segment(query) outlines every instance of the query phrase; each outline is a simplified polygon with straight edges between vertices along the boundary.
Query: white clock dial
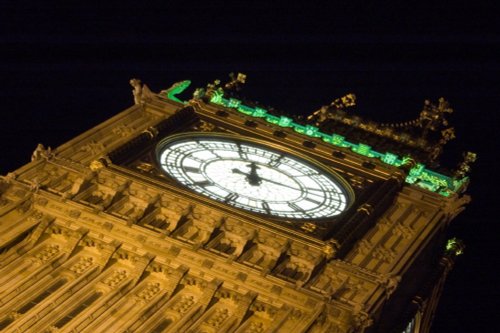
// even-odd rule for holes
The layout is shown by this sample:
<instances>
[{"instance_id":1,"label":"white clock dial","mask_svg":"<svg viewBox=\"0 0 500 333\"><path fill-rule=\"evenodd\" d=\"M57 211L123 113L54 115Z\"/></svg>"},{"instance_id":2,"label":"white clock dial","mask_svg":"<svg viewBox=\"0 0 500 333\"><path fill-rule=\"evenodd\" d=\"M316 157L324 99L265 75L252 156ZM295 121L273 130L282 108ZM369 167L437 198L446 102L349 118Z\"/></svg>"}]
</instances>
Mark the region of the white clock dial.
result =
<instances>
[{"instance_id":1,"label":"white clock dial","mask_svg":"<svg viewBox=\"0 0 500 333\"><path fill-rule=\"evenodd\" d=\"M347 209L351 192L347 190L348 186L340 177L311 161L267 146L257 141L248 141L232 136L194 133L172 136L160 142L156 148L158 162L164 171L183 185L199 193L226 204L258 213L293 219L317 219L335 216Z\"/></svg>"}]
</instances>

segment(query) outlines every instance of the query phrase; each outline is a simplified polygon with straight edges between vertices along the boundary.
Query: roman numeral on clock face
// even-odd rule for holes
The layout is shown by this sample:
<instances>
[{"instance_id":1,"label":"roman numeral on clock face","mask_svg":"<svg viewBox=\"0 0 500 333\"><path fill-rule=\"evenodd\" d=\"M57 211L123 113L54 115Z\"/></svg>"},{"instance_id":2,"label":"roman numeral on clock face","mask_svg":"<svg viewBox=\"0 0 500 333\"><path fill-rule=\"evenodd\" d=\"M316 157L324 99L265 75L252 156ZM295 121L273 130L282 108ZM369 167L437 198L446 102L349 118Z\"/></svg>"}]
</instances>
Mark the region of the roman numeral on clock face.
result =
<instances>
[{"instance_id":1,"label":"roman numeral on clock face","mask_svg":"<svg viewBox=\"0 0 500 333\"><path fill-rule=\"evenodd\" d=\"M195 173L199 173L202 171L198 168L189 166L186 166L182 168L185 170L183 171L188 172Z\"/></svg>"},{"instance_id":2,"label":"roman numeral on clock face","mask_svg":"<svg viewBox=\"0 0 500 333\"><path fill-rule=\"evenodd\" d=\"M205 187L208 186L213 185L213 183L207 180L205 180L201 181L192 183L197 186Z\"/></svg>"},{"instance_id":3,"label":"roman numeral on clock face","mask_svg":"<svg viewBox=\"0 0 500 333\"><path fill-rule=\"evenodd\" d=\"M298 211L302 212L305 210L296 204L292 202L293 203L288 203L288 206L294 210L294 211Z\"/></svg>"},{"instance_id":4,"label":"roman numeral on clock face","mask_svg":"<svg viewBox=\"0 0 500 333\"><path fill-rule=\"evenodd\" d=\"M311 196L307 196L302 200L304 200L308 201L317 205L321 204L322 202L320 197L316 198L312 198Z\"/></svg>"},{"instance_id":5,"label":"roman numeral on clock face","mask_svg":"<svg viewBox=\"0 0 500 333\"><path fill-rule=\"evenodd\" d=\"M269 167L277 167L280 163L281 165L281 160L283 157L283 155L278 156L280 157L273 156L271 160L268 164Z\"/></svg>"},{"instance_id":6,"label":"roman numeral on clock face","mask_svg":"<svg viewBox=\"0 0 500 333\"><path fill-rule=\"evenodd\" d=\"M271 210L269 204L265 201L263 201L262 204L262 206L266 212L266 213L270 214L271 212Z\"/></svg>"},{"instance_id":7,"label":"roman numeral on clock face","mask_svg":"<svg viewBox=\"0 0 500 333\"><path fill-rule=\"evenodd\" d=\"M234 193L229 193L224 199L225 203L230 202L235 200L239 197L238 194Z\"/></svg>"},{"instance_id":8,"label":"roman numeral on clock face","mask_svg":"<svg viewBox=\"0 0 500 333\"><path fill-rule=\"evenodd\" d=\"M243 152L243 147L239 144L237 144L238 150L238 154L239 154L241 159L246 160L248 160L248 156L246 152L244 150Z\"/></svg>"}]
</instances>

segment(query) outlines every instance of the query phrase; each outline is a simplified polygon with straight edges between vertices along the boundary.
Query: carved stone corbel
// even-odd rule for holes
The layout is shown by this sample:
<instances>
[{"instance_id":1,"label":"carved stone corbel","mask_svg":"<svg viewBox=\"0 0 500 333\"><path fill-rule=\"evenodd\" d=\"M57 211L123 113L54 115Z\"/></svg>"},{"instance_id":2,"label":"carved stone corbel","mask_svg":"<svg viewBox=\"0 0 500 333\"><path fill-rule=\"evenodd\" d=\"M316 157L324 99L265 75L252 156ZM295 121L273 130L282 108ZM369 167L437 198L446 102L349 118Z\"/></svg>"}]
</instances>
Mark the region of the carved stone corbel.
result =
<instances>
[{"instance_id":1,"label":"carved stone corbel","mask_svg":"<svg viewBox=\"0 0 500 333\"><path fill-rule=\"evenodd\" d=\"M369 315L369 314L363 311L359 311L353 315L353 321L354 325L358 331L362 332L365 329L373 325L373 320Z\"/></svg>"},{"instance_id":2,"label":"carved stone corbel","mask_svg":"<svg viewBox=\"0 0 500 333\"><path fill-rule=\"evenodd\" d=\"M379 282L384 289L385 289L385 293L386 299L389 299L390 297L394 292L397 288L401 280L401 277L397 275L392 275L388 274L383 276L379 279Z\"/></svg>"},{"instance_id":3,"label":"carved stone corbel","mask_svg":"<svg viewBox=\"0 0 500 333\"><path fill-rule=\"evenodd\" d=\"M64 229L63 232L65 234L65 238L67 241L65 246L65 250L68 254L68 257L72 256L77 248L77 246L81 241L87 234L89 230L85 228L80 228L77 230L72 230Z\"/></svg>"}]
</instances>

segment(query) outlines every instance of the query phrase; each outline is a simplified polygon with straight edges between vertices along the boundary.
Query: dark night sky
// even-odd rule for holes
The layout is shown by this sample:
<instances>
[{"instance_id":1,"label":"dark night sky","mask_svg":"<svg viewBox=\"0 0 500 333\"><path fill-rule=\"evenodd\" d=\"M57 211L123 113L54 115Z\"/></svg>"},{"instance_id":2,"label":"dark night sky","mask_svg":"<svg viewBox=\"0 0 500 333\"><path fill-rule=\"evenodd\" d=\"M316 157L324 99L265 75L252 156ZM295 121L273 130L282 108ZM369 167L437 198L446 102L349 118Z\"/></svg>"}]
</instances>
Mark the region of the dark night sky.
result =
<instances>
[{"instance_id":1,"label":"dark night sky","mask_svg":"<svg viewBox=\"0 0 500 333\"><path fill-rule=\"evenodd\" d=\"M191 79L195 88L219 78L225 80L229 72L244 72L249 76L243 92L247 97L290 113L306 114L348 92L357 93L358 105L353 112L378 121L400 121L417 117L425 99L447 98L455 110L449 121L456 127L457 139L450 145L445 159L453 167L463 150L477 151L480 160L474 165L470 190L474 201L461 216L451 224L450 235L464 239L467 247L449 278L432 332L464 332L495 331L499 294L497 274L498 260L496 244L499 240L494 200L498 197L498 183L494 177L499 149L495 136L499 122L498 112L500 40L495 7L491 5L414 7L403 5L379 7L374 3L360 7L342 6L306 7L287 5L220 6L213 1L204 5L188 7L107 1L105 6L34 6L30 1L0 4L0 53L1 103L0 138L3 143L0 174L5 174L28 162L32 151L39 142L55 147L128 107L133 101L128 80L133 77L141 78L153 91L159 91L180 80Z\"/></svg>"}]
</instances>

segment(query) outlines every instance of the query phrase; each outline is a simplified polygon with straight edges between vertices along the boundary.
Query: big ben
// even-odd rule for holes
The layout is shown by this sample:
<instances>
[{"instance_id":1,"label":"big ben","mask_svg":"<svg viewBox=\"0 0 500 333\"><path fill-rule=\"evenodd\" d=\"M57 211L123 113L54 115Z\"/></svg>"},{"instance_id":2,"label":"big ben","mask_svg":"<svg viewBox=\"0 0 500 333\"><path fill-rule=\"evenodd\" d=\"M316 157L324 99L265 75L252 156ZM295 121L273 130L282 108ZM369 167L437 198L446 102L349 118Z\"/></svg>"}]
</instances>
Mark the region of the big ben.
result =
<instances>
[{"instance_id":1,"label":"big ben","mask_svg":"<svg viewBox=\"0 0 500 333\"><path fill-rule=\"evenodd\" d=\"M0 329L4 332L312 332L429 332L444 280L464 246L457 239L447 239L446 228L470 200L467 194L468 172L476 154L468 153L453 172L437 171L440 152L454 134L445 117L452 109L444 99L426 104L416 120L399 124L379 124L353 115L349 109L356 103L353 93L339 98L303 119L277 114L253 102L242 101L231 92L246 81L242 73L224 85L218 82L196 90L187 101L178 96L188 88L190 81L181 81L156 94L138 80L132 79L134 105L55 149L37 146L30 163L0 178Z\"/></svg>"}]
</instances>

